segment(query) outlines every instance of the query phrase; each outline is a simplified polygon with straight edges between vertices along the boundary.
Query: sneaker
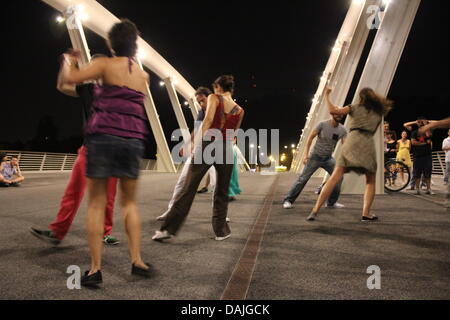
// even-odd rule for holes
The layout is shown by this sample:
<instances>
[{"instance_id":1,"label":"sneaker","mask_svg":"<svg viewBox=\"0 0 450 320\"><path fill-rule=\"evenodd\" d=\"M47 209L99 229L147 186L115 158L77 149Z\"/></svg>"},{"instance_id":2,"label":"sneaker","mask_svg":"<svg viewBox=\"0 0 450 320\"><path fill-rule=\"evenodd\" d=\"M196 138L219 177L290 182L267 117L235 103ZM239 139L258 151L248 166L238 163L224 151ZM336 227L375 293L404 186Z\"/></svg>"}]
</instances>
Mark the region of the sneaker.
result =
<instances>
[{"instance_id":1,"label":"sneaker","mask_svg":"<svg viewBox=\"0 0 450 320\"><path fill-rule=\"evenodd\" d=\"M288 201L285 201L283 204L283 208L286 209L292 209L293 207L292 203Z\"/></svg>"},{"instance_id":2,"label":"sneaker","mask_svg":"<svg viewBox=\"0 0 450 320\"><path fill-rule=\"evenodd\" d=\"M331 206L330 205L329 206L327 202L326 206L328 208L330 208L341 209L345 207L343 204L336 202L335 204Z\"/></svg>"},{"instance_id":3,"label":"sneaker","mask_svg":"<svg viewBox=\"0 0 450 320\"><path fill-rule=\"evenodd\" d=\"M103 242L108 245L116 245L120 243L117 239L109 235L103 238Z\"/></svg>"},{"instance_id":4,"label":"sneaker","mask_svg":"<svg viewBox=\"0 0 450 320\"><path fill-rule=\"evenodd\" d=\"M208 188L207 187L203 187L203 188L197 191L198 194L199 192L199 194L208 192Z\"/></svg>"},{"instance_id":5,"label":"sneaker","mask_svg":"<svg viewBox=\"0 0 450 320\"><path fill-rule=\"evenodd\" d=\"M430 189L428 189L425 193L428 195L436 195L436 193Z\"/></svg>"},{"instance_id":6,"label":"sneaker","mask_svg":"<svg viewBox=\"0 0 450 320\"><path fill-rule=\"evenodd\" d=\"M309 221L314 221L317 217L317 213L311 212L309 216L308 216L306 220Z\"/></svg>"},{"instance_id":7,"label":"sneaker","mask_svg":"<svg viewBox=\"0 0 450 320\"><path fill-rule=\"evenodd\" d=\"M10 184L10 187L20 187L20 183L14 182Z\"/></svg>"},{"instance_id":8,"label":"sneaker","mask_svg":"<svg viewBox=\"0 0 450 320\"><path fill-rule=\"evenodd\" d=\"M160 242L164 240L169 239L173 236L167 231L166 230L162 231L157 230L152 238L152 240L156 241L160 241Z\"/></svg>"},{"instance_id":9,"label":"sneaker","mask_svg":"<svg viewBox=\"0 0 450 320\"><path fill-rule=\"evenodd\" d=\"M52 231L48 230L39 230L34 228L30 228L30 230L31 234L35 236L41 240L45 241L55 246L59 245L61 241L60 239L56 238L56 237Z\"/></svg>"},{"instance_id":10,"label":"sneaker","mask_svg":"<svg viewBox=\"0 0 450 320\"><path fill-rule=\"evenodd\" d=\"M227 223L231 221L230 218L226 217L226 221Z\"/></svg>"},{"instance_id":11,"label":"sneaker","mask_svg":"<svg viewBox=\"0 0 450 320\"><path fill-rule=\"evenodd\" d=\"M231 235L232 234L228 234L228 235L221 237L216 236L215 239L217 241L222 241L228 239Z\"/></svg>"},{"instance_id":12,"label":"sneaker","mask_svg":"<svg viewBox=\"0 0 450 320\"><path fill-rule=\"evenodd\" d=\"M91 275L87 275L89 274L89 271L86 271L84 275L81 278L81 283L79 283L83 286L90 287L94 287L102 283L102 275L100 270L97 271L97 272Z\"/></svg>"}]
</instances>

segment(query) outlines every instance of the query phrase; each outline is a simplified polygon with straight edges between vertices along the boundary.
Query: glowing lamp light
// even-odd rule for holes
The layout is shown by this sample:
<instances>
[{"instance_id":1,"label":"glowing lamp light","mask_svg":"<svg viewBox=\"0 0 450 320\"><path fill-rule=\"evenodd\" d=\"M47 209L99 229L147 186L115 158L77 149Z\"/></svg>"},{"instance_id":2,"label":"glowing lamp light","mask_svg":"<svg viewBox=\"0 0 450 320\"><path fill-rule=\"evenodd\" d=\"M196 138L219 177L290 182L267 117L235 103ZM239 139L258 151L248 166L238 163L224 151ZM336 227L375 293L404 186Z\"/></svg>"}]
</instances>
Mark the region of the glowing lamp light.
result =
<instances>
[{"instance_id":1,"label":"glowing lamp light","mask_svg":"<svg viewBox=\"0 0 450 320\"><path fill-rule=\"evenodd\" d=\"M184 103L185 106L188 106L189 104L186 100Z\"/></svg>"},{"instance_id":2,"label":"glowing lamp light","mask_svg":"<svg viewBox=\"0 0 450 320\"><path fill-rule=\"evenodd\" d=\"M162 88L165 84L163 81L160 81L159 84Z\"/></svg>"},{"instance_id":3,"label":"glowing lamp light","mask_svg":"<svg viewBox=\"0 0 450 320\"><path fill-rule=\"evenodd\" d=\"M60 23L64 22L66 20L61 16L57 16L56 19L57 22Z\"/></svg>"}]
</instances>

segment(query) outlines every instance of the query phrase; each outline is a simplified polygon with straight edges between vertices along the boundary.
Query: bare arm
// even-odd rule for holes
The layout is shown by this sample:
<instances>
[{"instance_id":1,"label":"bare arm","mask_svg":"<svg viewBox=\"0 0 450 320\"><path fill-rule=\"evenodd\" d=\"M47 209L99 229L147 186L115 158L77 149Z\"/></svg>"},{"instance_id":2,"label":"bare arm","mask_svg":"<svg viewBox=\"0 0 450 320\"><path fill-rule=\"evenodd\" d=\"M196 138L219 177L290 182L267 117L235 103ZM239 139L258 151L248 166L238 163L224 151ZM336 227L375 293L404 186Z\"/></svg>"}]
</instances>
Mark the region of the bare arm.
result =
<instances>
[{"instance_id":1,"label":"bare arm","mask_svg":"<svg viewBox=\"0 0 450 320\"><path fill-rule=\"evenodd\" d=\"M340 108L336 106L331 102L330 95L331 91L332 91L330 87L327 87L325 90L325 95L328 109L331 114L342 115L346 115L350 113L350 108L351 107L347 106L343 108Z\"/></svg>"},{"instance_id":2,"label":"bare arm","mask_svg":"<svg viewBox=\"0 0 450 320\"><path fill-rule=\"evenodd\" d=\"M450 128L450 117L439 121L429 121L429 123L427 125L420 128L419 131L422 134L429 130L433 129L442 128Z\"/></svg>"},{"instance_id":3,"label":"bare arm","mask_svg":"<svg viewBox=\"0 0 450 320\"><path fill-rule=\"evenodd\" d=\"M58 74L57 83L57 90L66 95L74 97L78 97L78 95L76 91L76 87L74 84L70 84L63 81L63 69L66 68L66 69L70 68L68 64L63 62L62 64L61 62L60 70ZM69 70L65 70L66 74Z\"/></svg>"},{"instance_id":4,"label":"bare arm","mask_svg":"<svg viewBox=\"0 0 450 320\"><path fill-rule=\"evenodd\" d=\"M408 131L412 131L412 126L418 123L416 122L418 121L410 121L412 122L408 122L403 124L404 128L408 130Z\"/></svg>"},{"instance_id":5,"label":"bare arm","mask_svg":"<svg viewBox=\"0 0 450 320\"><path fill-rule=\"evenodd\" d=\"M309 159L310 150L312 143L313 140L318 136L319 132L316 130L314 130L310 135L308 138L305 154L304 160L304 164L306 164Z\"/></svg>"},{"instance_id":6,"label":"bare arm","mask_svg":"<svg viewBox=\"0 0 450 320\"><path fill-rule=\"evenodd\" d=\"M85 81L92 80L96 80L102 78L107 62L107 58L98 58L93 61L85 67L81 69L76 69L73 58L69 58L66 54L63 63L64 65L61 69L61 82L69 84L76 84L81 83Z\"/></svg>"}]
</instances>

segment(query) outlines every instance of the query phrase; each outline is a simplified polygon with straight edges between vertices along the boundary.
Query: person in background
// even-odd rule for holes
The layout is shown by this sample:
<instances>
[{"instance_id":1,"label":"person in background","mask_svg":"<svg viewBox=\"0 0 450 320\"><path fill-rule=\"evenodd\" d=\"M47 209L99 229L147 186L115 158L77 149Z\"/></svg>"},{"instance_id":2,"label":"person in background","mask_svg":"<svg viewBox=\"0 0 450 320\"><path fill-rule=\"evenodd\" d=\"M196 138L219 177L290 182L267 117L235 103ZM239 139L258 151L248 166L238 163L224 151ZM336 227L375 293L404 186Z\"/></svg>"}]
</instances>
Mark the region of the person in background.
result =
<instances>
[{"instance_id":1,"label":"person in background","mask_svg":"<svg viewBox=\"0 0 450 320\"><path fill-rule=\"evenodd\" d=\"M343 119L343 115L332 115L331 119L320 122L308 138L304 161L305 166L302 172L285 197L283 201L283 209L290 209L294 207L293 204L301 193L312 176L318 169L322 168L331 175L335 167L336 162L332 155L335 148L339 140L344 141L347 134L346 128L340 123ZM342 208L345 206L337 202L340 194L341 180L334 188L327 202L327 207L334 208ZM317 137L317 141L311 153L310 150L313 140Z\"/></svg>"},{"instance_id":2,"label":"person in background","mask_svg":"<svg viewBox=\"0 0 450 320\"><path fill-rule=\"evenodd\" d=\"M412 132L416 130L420 127L429 124L427 123L432 123L436 121L434 120L428 120L424 117L417 117L419 118L415 121L411 121L403 124L403 126L407 131ZM414 190L416 189L416 185L414 175L410 183L410 188L407 190ZM421 180L421 185L423 186L425 185L425 181ZM412 145L411 151L414 152L414 146ZM414 166L414 158L413 160L413 168Z\"/></svg>"},{"instance_id":3,"label":"person in background","mask_svg":"<svg viewBox=\"0 0 450 320\"><path fill-rule=\"evenodd\" d=\"M445 164L446 166L444 179L444 183L446 186L449 182L450 172L450 128L447 133L448 133L448 137L447 138L443 140L442 147L442 149L445 153Z\"/></svg>"},{"instance_id":4,"label":"person in background","mask_svg":"<svg viewBox=\"0 0 450 320\"><path fill-rule=\"evenodd\" d=\"M78 211L80 204L83 199L87 181L85 176L86 168L86 146L84 140L83 145L79 148L77 157L72 169L70 178L63 196L61 200L60 207L54 220L49 226L49 230L30 228L30 232L39 239L47 242L53 245L59 245L68 232ZM75 97L79 97L82 103L82 113L83 129L91 116L91 108L93 100L93 91L96 84L93 82L84 83L77 85L69 84L64 82L59 74L57 84L57 90L68 96ZM103 240L106 245L116 245L120 242L112 235L114 206L117 187L117 178L110 178L108 182L108 198L105 210L105 220ZM92 55L91 61L106 56L101 54Z\"/></svg>"},{"instance_id":5,"label":"person in background","mask_svg":"<svg viewBox=\"0 0 450 320\"><path fill-rule=\"evenodd\" d=\"M238 148L236 143L236 139L235 137L233 146L234 160L233 171L231 177L229 191L228 197L229 195L229 201L235 201L237 195L241 194L242 190L240 188L239 183L239 179L238 156Z\"/></svg>"},{"instance_id":6,"label":"person in background","mask_svg":"<svg viewBox=\"0 0 450 320\"><path fill-rule=\"evenodd\" d=\"M385 162L389 160L390 159L395 159L397 154L397 142L396 135L395 131L389 131L385 133L386 151L385 150L384 156ZM388 180L389 178L388 185L390 186L395 185L395 177L391 175L389 175ZM391 172L395 171L396 167L393 163L391 166Z\"/></svg>"},{"instance_id":7,"label":"person in background","mask_svg":"<svg viewBox=\"0 0 450 320\"><path fill-rule=\"evenodd\" d=\"M410 154L411 150L411 142L408 138L408 134L407 131L403 131L401 135L401 139L397 141L397 147L398 151L396 156L396 160L403 162L411 171L412 165L412 163ZM404 181L404 173L402 170L400 173L402 181Z\"/></svg>"},{"instance_id":8,"label":"person in background","mask_svg":"<svg viewBox=\"0 0 450 320\"><path fill-rule=\"evenodd\" d=\"M432 158L432 146L431 131L429 130L423 133L420 133L419 129L424 126L430 123L424 118L419 118L417 122L419 128L412 132L411 138L411 142L413 147L413 157L414 161L413 172L413 177L415 185L416 192L417 196L421 194L420 185L422 176L424 181L426 185L426 194L432 195L436 194L431 190Z\"/></svg>"},{"instance_id":9,"label":"person in background","mask_svg":"<svg viewBox=\"0 0 450 320\"><path fill-rule=\"evenodd\" d=\"M11 157L11 161L7 159L9 158L5 155L2 156L2 161L0 165L0 184L5 187L19 187L20 185L25 179L21 172L19 164L18 158L14 156Z\"/></svg>"},{"instance_id":10,"label":"person in background","mask_svg":"<svg viewBox=\"0 0 450 320\"><path fill-rule=\"evenodd\" d=\"M430 130L440 128L448 128L449 130L448 132L449 136L446 140L450 138L450 117L442 120L436 121L435 121L424 126L419 129L419 134L427 134ZM445 207L448 212L450 212L450 183L447 183L447 191ZM446 156L447 156L450 150L447 150ZM446 160L447 162L447 157Z\"/></svg>"}]
</instances>

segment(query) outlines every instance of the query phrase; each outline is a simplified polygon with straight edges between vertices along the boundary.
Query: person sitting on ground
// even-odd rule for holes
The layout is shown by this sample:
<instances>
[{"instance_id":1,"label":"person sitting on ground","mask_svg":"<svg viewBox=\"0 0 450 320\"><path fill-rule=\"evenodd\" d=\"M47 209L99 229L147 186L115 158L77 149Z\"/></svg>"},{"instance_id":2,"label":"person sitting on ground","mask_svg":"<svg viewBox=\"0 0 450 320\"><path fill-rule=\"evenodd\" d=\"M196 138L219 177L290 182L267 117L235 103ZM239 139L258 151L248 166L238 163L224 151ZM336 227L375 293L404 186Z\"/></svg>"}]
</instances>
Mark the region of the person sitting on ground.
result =
<instances>
[{"instance_id":1,"label":"person sitting on ground","mask_svg":"<svg viewBox=\"0 0 450 320\"><path fill-rule=\"evenodd\" d=\"M7 156L3 156L0 169L0 183L4 186L8 187L10 186L14 187L18 187L25 179L22 174L19 166L19 162L17 157L13 156L9 162Z\"/></svg>"}]
</instances>

